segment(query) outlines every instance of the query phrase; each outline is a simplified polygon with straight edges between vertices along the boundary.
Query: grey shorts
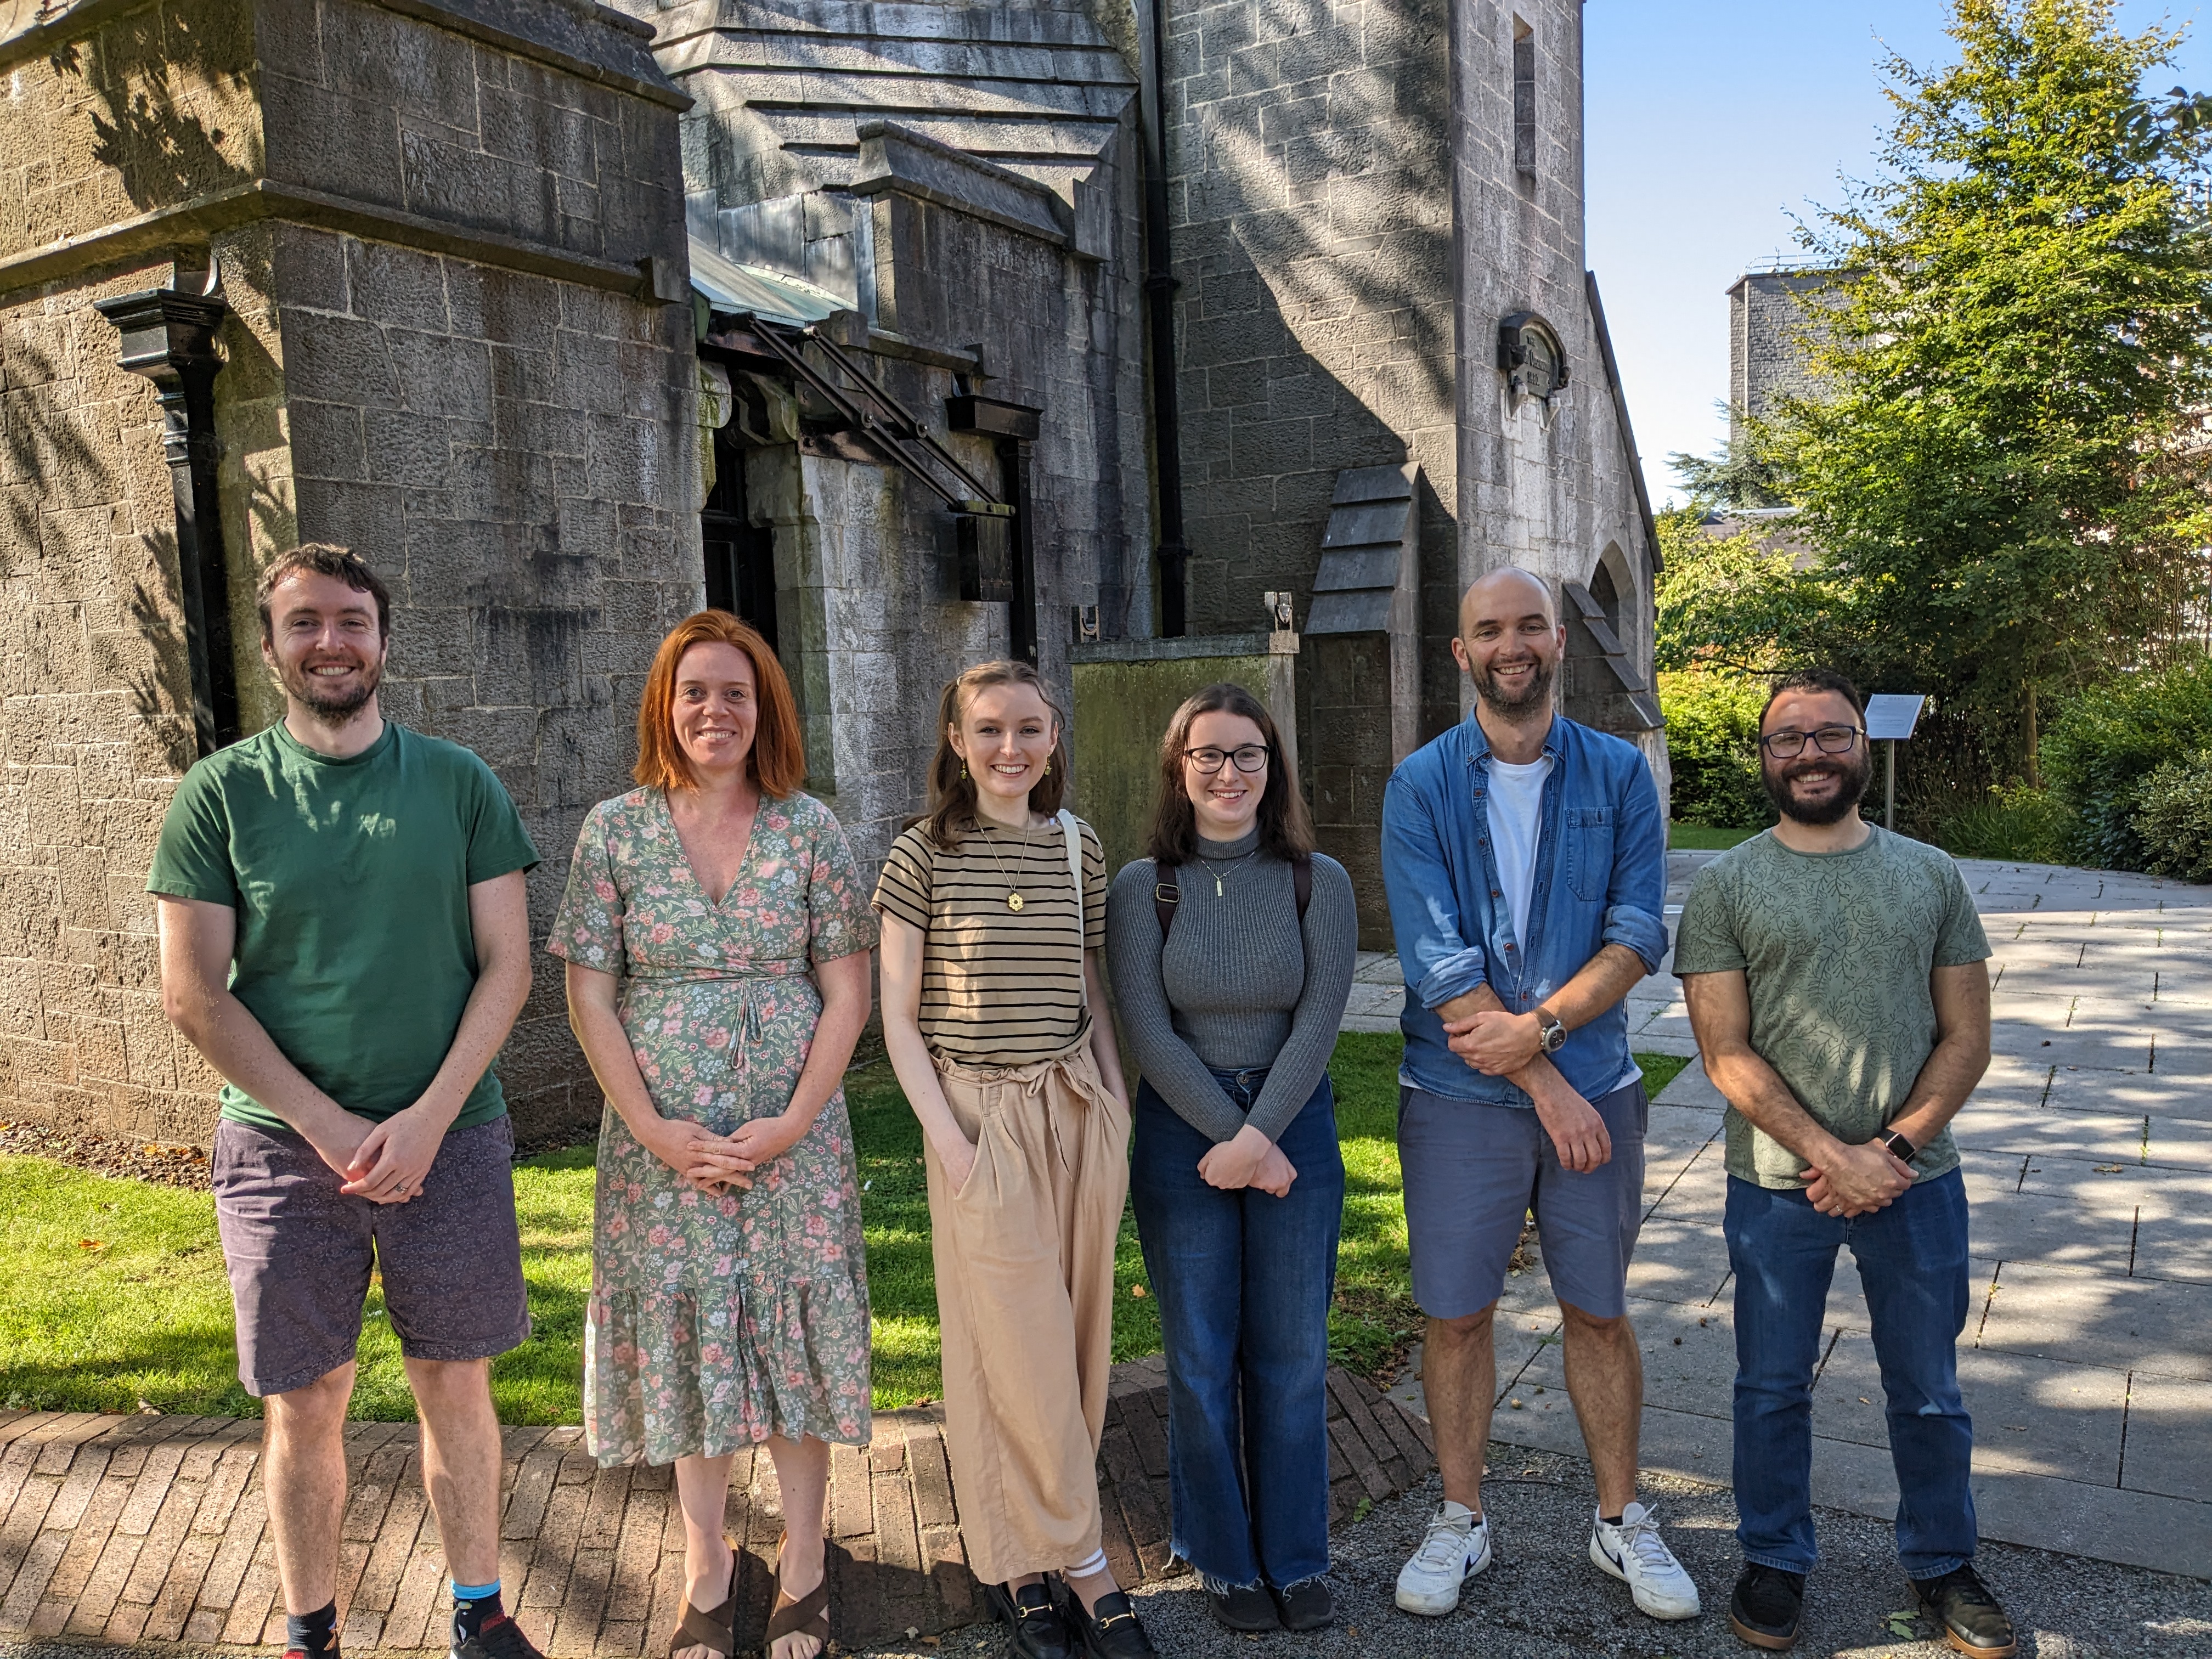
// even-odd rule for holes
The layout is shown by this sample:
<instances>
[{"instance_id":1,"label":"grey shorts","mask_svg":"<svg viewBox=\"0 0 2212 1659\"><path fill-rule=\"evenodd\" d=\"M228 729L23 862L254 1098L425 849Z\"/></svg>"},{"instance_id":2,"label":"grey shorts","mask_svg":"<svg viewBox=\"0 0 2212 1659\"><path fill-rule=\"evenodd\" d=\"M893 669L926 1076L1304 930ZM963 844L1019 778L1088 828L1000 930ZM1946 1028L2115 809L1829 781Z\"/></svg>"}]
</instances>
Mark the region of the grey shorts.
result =
<instances>
[{"instance_id":1,"label":"grey shorts","mask_svg":"<svg viewBox=\"0 0 2212 1659\"><path fill-rule=\"evenodd\" d=\"M402 1205L379 1205L340 1192L342 1182L302 1137L224 1120L218 1124L211 1163L218 1225L234 1297L240 1382L256 1397L285 1393L311 1383L356 1357L373 1265L379 1273L389 1321L406 1358L451 1361L489 1358L520 1346L531 1334L512 1181L514 1140L510 1121L506 1116L447 1134L418 1195Z\"/></svg>"},{"instance_id":2,"label":"grey shorts","mask_svg":"<svg viewBox=\"0 0 2212 1659\"><path fill-rule=\"evenodd\" d=\"M1640 1080L1594 1101L1612 1140L1608 1163L1587 1174L1565 1170L1534 1109L1453 1100L1401 1085L1398 1133L1414 1300L1432 1318L1460 1318L1479 1312L1500 1297L1525 1212L1534 1213L1545 1267L1557 1299L1600 1318L1618 1317L1626 1312L1626 1277L1640 1227L1648 1102Z\"/></svg>"}]
</instances>

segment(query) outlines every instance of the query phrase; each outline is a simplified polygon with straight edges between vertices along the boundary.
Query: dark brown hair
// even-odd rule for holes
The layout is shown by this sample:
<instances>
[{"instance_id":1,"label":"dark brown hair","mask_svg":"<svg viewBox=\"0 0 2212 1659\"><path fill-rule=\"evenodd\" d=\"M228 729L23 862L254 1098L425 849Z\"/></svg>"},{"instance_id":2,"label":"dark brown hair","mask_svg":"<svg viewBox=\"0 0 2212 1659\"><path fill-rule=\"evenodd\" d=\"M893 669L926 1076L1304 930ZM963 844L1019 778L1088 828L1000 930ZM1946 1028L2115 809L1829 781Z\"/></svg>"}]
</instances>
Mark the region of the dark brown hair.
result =
<instances>
[{"instance_id":1,"label":"dark brown hair","mask_svg":"<svg viewBox=\"0 0 2212 1659\"><path fill-rule=\"evenodd\" d=\"M1791 672L1773 683L1759 717L1759 729L1763 734L1765 720L1774 704L1783 695L1793 692L1815 694L1832 693L1842 696L1856 710L1863 714L1866 701L1854 684L1841 673L1826 668L1815 667Z\"/></svg>"},{"instance_id":2,"label":"dark brown hair","mask_svg":"<svg viewBox=\"0 0 2212 1659\"><path fill-rule=\"evenodd\" d=\"M1172 716L1160 748L1160 783L1146 852L1159 865L1183 866L1197 856L1195 811L1186 788L1184 754L1192 722L1201 714L1219 712L1248 719L1258 727L1269 752L1267 779L1256 816L1260 844L1270 855L1297 863L1310 859L1316 846L1310 819L1297 785L1294 759L1285 750L1277 726L1263 702L1242 685L1217 682L1188 696Z\"/></svg>"},{"instance_id":3,"label":"dark brown hair","mask_svg":"<svg viewBox=\"0 0 2212 1659\"><path fill-rule=\"evenodd\" d=\"M289 576L303 572L336 578L354 591L371 594L375 603L380 637L388 639L390 602L389 591L368 564L346 547L331 544L308 543L279 553L260 576L255 597L264 641L273 643L272 597L275 587Z\"/></svg>"},{"instance_id":4,"label":"dark brown hair","mask_svg":"<svg viewBox=\"0 0 2212 1659\"><path fill-rule=\"evenodd\" d=\"M1032 687L1051 713L1057 729L1047 772L1030 790L1030 810L1048 817L1057 812L1063 803L1068 771L1065 718L1034 665L1018 660L997 660L973 665L947 683L940 696L936 750L928 773L928 811L908 821L908 827L921 823L932 842L947 851L957 846L962 827L976 818L976 787L963 759L951 745L951 734L962 725L969 702L977 691L994 686L1016 684Z\"/></svg>"},{"instance_id":5,"label":"dark brown hair","mask_svg":"<svg viewBox=\"0 0 2212 1659\"><path fill-rule=\"evenodd\" d=\"M753 627L729 612L708 609L687 617L662 641L653 662L641 700L638 719L638 758L632 775L641 786L666 789L696 789L697 778L675 737L672 714L679 663L689 648L701 643L724 643L741 651L752 664L757 712L755 731L748 758L749 775L766 795L786 799L803 782L806 765L794 698L775 652Z\"/></svg>"}]
</instances>

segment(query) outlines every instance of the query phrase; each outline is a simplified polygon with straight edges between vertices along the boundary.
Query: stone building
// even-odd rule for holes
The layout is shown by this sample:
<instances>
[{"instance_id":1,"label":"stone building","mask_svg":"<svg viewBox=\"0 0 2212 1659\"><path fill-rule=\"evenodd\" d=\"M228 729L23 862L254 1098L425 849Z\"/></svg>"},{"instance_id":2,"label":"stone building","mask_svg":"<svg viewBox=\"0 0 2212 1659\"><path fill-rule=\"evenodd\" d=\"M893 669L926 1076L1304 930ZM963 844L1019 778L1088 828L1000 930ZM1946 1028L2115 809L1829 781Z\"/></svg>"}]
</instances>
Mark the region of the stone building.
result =
<instances>
[{"instance_id":1,"label":"stone building","mask_svg":"<svg viewBox=\"0 0 2212 1659\"><path fill-rule=\"evenodd\" d=\"M1665 749L1651 690L1651 576L1660 556L1583 233L1582 7L1577 1L1217 0L1170 9L1165 58L1181 325L1176 342L1194 616L1201 630L1249 625L1267 591L1298 594L1303 747L1325 842L1356 872L1366 944L1388 939L1374 854L1382 789L1396 757L1463 715L1468 692L1449 653L1459 592L1488 568L1520 564L1558 585L1574 657L1563 690L1571 714L1641 741L1665 788Z\"/></svg>"},{"instance_id":2,"label":"stone building","mask_svg":"<svg viewBox=\"0 0 2212 1659\"><path fill-rule=\"evenodd\" d=\"M919 801L939 684L981 655L1028 655L1069 703L1103 790L1155 737L1132 714L1212 674L1250 677L1293 728L1328 844L1354 868L1370 944L1389 939L1372 855L1381 787L1395 758L1463 712L1447 648L1460 588L1509 562L1557 582L1572 636L1568 711L1639 739L1666 780L1649 678L1655 540L1582 233L1580 9L1570 0L998 0L888 5L848 0L0 0L0 1115L204 1141L214 1079L160 1016L145 872L162 809L191 759L274 716L250 600L256 570L295 540L349 543L392 577L397 607L386 705L398 719L475 746L508 783L545 858L532 884L533 921L548 922L582 811L626 785L641 675L665 627L702 602L736 608L770 633L799 691L814 789L872 860ZM550 1138L599 1109L548 973L501 1065L525 1133Z\"/></svg>"},{"instance_id":3,"label":"stone building","mask_svg":"<svg viewBox=\"0 0 2212 1659\"><path fill-rule=\"evenodd\" d=\"M1784 257L1753 264L1728 290L1730 352L1729 410L1732 443L1745 416L1756 420L1771 414L1783 397L1808 395L1814 385L1808 362L1808 331L1818 330L1821 308L1840 302L1833 269Z\"/></svg>"}]
</instances>

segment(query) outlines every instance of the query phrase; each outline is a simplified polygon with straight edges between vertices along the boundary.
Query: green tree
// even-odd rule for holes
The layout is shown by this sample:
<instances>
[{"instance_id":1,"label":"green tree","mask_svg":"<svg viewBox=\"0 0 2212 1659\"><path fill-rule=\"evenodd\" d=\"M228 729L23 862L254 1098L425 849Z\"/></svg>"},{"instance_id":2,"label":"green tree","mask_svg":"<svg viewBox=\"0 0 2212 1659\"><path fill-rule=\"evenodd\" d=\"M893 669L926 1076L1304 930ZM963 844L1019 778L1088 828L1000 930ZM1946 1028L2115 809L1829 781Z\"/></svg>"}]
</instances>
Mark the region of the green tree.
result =
<instances>
[{"instance_id":1,"label":"green tree","mask_svg":"<svg viewBox=\"0 0 2212 1659\"><path fill-rule=\"evenodd\" d=\"M2180 31L2118 32L2111 0L1952 0L1957 64L1925 72L1895 57L1887 64L1895 119L1880 149L1881 175L1818 217L1804 240L1848 274L1812 353L1818 395L1791 400L1749 440L1802 509L1796 526L1822 556L1796 575L1869 682L1936 692L1956 713L1971 713L2033 782L2041 709L2055 690L2153 659L2203 576L2199 550L2212 536L2207 506L2203 410L2212 404L2212 275L2200 188L2211 130L2205 100L2180 91L2147 97L2144 82L2171 64ZM1747 589L1771 611L1774 582Z\"/></svg>"}]
</instances>

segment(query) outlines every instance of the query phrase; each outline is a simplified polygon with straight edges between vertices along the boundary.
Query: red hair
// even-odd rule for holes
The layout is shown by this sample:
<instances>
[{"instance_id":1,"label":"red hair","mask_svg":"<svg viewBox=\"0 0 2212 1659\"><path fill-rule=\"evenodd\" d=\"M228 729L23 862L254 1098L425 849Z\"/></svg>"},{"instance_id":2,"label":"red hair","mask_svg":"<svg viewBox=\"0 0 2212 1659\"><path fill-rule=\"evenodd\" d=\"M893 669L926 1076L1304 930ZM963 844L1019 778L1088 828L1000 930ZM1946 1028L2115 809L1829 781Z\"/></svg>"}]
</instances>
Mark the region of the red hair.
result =
<instances>
[{"instance_id":1,"label":"red hair","mask_svg":"<svg viewBox=\"0 0 2212 1659\"><path fill-rule=\"evenodd\" d=\"M698 643L724 643L747 656L753 668L757 716L747 765L750 775L763 793L781 799L792 794L805 779L805 762L798 714L788 681L773 649L756 629L729 612L708 609L684 618L660 643L646 681L638 714L638 758L632 775L638 785L665 789L696 789L697 779L676 739L672 715L678 665L686 652Z\"/></svg>"}]
</instances>

